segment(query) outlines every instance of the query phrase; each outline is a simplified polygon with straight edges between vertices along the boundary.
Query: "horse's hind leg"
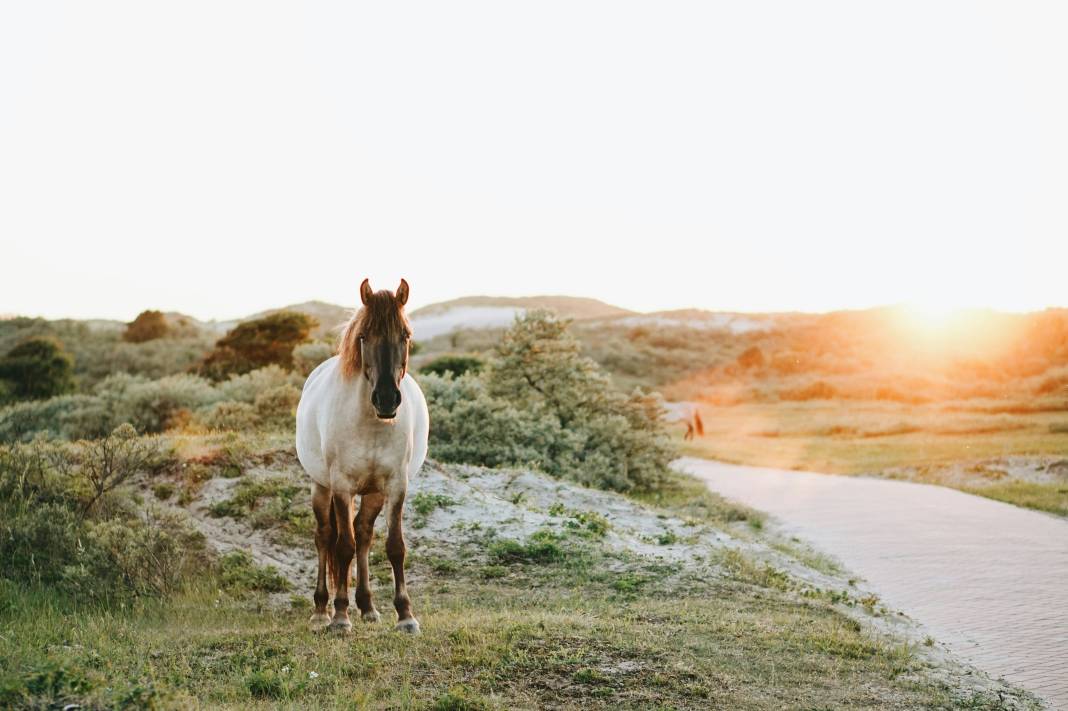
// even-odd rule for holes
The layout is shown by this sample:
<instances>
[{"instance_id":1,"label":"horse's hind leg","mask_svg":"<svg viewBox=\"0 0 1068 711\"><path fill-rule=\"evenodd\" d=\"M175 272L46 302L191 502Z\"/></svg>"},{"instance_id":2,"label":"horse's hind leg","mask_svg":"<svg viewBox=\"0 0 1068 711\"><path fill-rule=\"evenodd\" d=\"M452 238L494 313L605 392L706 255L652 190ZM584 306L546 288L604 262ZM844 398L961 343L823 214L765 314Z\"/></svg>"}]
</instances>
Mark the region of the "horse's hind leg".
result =
<instances>
[{"instance_id":1,"label":"horse's hind leg","mask_svg":"<svg viewBox=\"0 0 1068 711\"><path fill-rule=\"evenodd\" d=\"M374 524L384 504L384 496L380 493L362 495L359 511L355 519L356 560L357 578L355 594L356 605L360 609L362 619L367 622L379 622L380 616L373 603L370 584L369 563L369 551L373 540Z\"/></svg>"},{"instance_id":2,"label":"horse's hind leg","mask_svg":"<svg viewBox=\"0 0 1068 711\"><path fill-rule=\"evenodd\" d=\"M335 596L334 601L334 615L330 623L330 629L337 631L349 631L352 626L348 616L349 598L349 585L351 577L351 563L356 550L352 511L353 497L349 494L333 493L332 500L335 526L337 533L334 549Z\"/></svg>"},{"instance_id":3,"label":"horse's hind leg","mask_svg":"<svg viewBox=\"0 0 1068 711\"><path fill-rule=\"evenodd\" d=\"M333 567L334 547L336 532L333 521L334 517L329 489L315 483L312 496L312 507L316 522L315 541L318 554L318 567L316 588L313 596L314 608L310 623L313 629L320 629L329 624L330 618L326 608L329 597L327 579Z\"/></svg>"},{"instance_id":4,"label":"horse's hind leg","mask_svg":"<svg viewBox=\"0 0 1068 711\"><path fill-rule=\"evenodd\" d=\"M404 564L406 552L406 547L403 536L402 519L404 496L403 492L396 496L390 498L388 513L388 532L386 549L392 568L395 588L394 603L398 616L396 630L411 633L417 633L421 630L419 624L412 613L410 600L406 587L404 573Z\"/></svg>"}]
</instances>

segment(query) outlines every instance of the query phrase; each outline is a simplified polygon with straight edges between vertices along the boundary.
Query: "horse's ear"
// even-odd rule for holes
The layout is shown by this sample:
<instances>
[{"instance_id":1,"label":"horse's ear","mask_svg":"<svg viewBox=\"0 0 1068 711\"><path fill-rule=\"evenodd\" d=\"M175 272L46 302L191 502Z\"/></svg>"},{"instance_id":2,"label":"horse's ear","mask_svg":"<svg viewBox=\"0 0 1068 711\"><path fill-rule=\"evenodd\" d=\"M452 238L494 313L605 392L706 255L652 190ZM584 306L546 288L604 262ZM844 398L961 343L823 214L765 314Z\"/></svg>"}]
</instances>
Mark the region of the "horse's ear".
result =
<instances>
[{"instance_id":1,"label":"horse's ear","mask_svg":"<svg viewBox=\"0 0 1068 711\"><path fill-rule=\"evenodd\" d=\"M361 300L364 305L368 304L373 294L373 292L369 283L369 279L365 278L359 288Z\"/></svg>"},{"instance_id":2,"label":"horse's ear","mask_svg":"<svg viewBox=\"0 0 1068 711\"><path fill-rule=\"evenodd\" d=\"M396 292L396 299L401 306L404 306L407 302L409 295L409 286L405 279L402 278Z\"/></svg>"}]
</instances>

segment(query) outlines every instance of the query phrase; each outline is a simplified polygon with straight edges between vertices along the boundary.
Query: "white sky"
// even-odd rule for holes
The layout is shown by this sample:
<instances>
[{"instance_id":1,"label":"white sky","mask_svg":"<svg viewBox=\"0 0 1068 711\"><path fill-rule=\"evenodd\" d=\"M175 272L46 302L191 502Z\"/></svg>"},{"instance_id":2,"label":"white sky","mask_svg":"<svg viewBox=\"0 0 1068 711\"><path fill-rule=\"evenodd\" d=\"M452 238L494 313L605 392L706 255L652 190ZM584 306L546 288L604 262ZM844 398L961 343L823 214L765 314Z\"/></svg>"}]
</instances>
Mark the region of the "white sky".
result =
<instances>
[{"instance_id":1,"label":"white sky","mask_svg":"<svg viewBox=\"0 0 1068 711\"><path fill-rule=\"evenodd\" d=\"M591 296L636 309L822 310L906 301L936 306L983 305L1016 311L1068 302L1068 2L621 2L274 3L266 2L0 2L0 313L130 318L144 308L177 309L199 317L230 317L310 298L353 304L360 278L391 289L402 275L412 284L412 306L474 293L509 295L556 293Z\"/></svg>"}]
</instances>

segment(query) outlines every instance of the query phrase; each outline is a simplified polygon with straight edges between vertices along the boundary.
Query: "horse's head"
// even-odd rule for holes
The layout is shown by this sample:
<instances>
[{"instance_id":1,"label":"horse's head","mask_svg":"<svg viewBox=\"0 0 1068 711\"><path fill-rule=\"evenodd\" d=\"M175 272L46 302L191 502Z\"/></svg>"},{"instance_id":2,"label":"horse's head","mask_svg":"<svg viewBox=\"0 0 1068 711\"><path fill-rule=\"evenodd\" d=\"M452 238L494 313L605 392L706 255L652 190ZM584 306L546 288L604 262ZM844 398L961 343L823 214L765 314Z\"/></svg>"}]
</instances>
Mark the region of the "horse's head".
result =
<instances>
[{"instance_id":1,"label":"horse's head","mask_svg":"<svg viewBox=\"0 0 1068 711\"><path fill-rule=\"evenodd\" d=\"M403 309L408 299L409 289L407 282L402 279L395 293L385 290L373 292L366 278L359 287L363 307L346 332L342 345L342 362L352 374L361 373L371 385L371 403L378 418L388 420L395 417L401 402L400 383L407 371L411 330ZM349 359L346 364L346 344L349 351Z\"/></svg>"}]
</instances>

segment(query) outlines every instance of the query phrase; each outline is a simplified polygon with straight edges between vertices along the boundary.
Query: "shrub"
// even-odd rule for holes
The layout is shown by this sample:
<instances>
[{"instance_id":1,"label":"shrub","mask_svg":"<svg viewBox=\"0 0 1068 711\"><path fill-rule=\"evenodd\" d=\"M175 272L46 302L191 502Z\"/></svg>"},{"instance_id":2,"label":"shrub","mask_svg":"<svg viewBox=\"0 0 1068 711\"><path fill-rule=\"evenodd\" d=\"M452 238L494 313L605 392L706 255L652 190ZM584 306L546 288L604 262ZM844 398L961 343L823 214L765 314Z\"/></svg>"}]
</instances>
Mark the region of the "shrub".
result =
<instances>
[{"instance_id":1,"label":"shrub","mask_svg":"<svg viewBox=\"0 0 1068 711\"><path fill-rule=\"evenodd\" d=\"M333 345L320 341L298 344L293 351L293 363L296 371L306 377L319 365L334 355L335 349Z\"/></svg>"},{"instance_id":2,"label":"shrub","mask_svg":"<svg viewBox=\"0 0 1068 711\"><path fill-rule=\"evenodd\" d=\"M294 421L295 409L301 397L301 391L292 385L286 384L268 389L258 395L254 404L256 412L263 423L279 427L290 427Z\"/></svg>"},{"instance_id":3,"label":"shrub","mask_svg":"<svg viewBox=\"0 0 1068 711\"><path fill-rule=\"evenodd\" d=\"M507 403L488 396L482 379L469 375L458 377L421 376L420 383L427 398L431 421L430 446L435 458L445 461L462 462L492 467L511 466L530 466L548 470L551 463L551 445L567 436L553 422L519 411Z\"/></svg>"},{"instance_id":4,"label":"shrub","mask_svg":"<svg viewBox=\"0 0 1068 711\"><path fill-rule=\"evenodd\" d=\"M662 480L676 451L663 426L659 399L637 391L629 397L616 391L608 378L594 361L581 355L579 345L567 330L567 323L543 311L532 311L519 318L502 339L487 374L488 392L530 416L546 419L556 425L554 441L548 443L549 473L569 476L585 484L617 490L652 489Z\"/></svg>"},{"instance_id":5,"label":"shrub","mask_svg":"<svg viewBox=\"0 0 1068 711\"><path fill-rule=\"evenodd\" d=\"M141 312L132 322L128 324L122 336L123 340L132 343L141 343L161 338L168 333L168 325L164 314L157 310L147 310Z\"/></svg>"},{"instance_id":6,"label":"shrub","mask_svg":"<svg viewBox=\"0 0 1068 711\"><path fill-rule=\"evenodd\" d=\"M481 371L484 365L483 361L478 357L467 355L443 355L424 365L419 369L419 373L429 373L437 375L443 375L450 373L457 376L469 373L477 373Z\"/></svg>"},{"instance_id":7,"label":"shrub","mask_svg":"<svg viewBox=\"0 0 1068 711\"><path fill-rule=\"evenodd\" d=\"M618 490L654 488L674 456L674 448L661 423L659 398L636 392L630 397L616 391L596 363L580 355L577 342L567 333L567 324L543 312L531 312L520 318L505 336L486 372L459 376L426 374L420 377L431 413L431 446L437 459L492 466L532 466L555 476L566 477L588 485Z\"/></svg>"},{"instance_id":8,"label":"shrub","mask_svg":"<svg viewBox=\"0 0 1068 711\"><path fill-rule=\"evenodd\" d=\"M187 580L206 571L209 563L204 542L182 516L139 505L134 498L118 488L132 459L113 450L109 455L93 443L59 444L39 442L0 448L0 560L4 560L0 575L22 585L29 583L57 585L70 594L93 598L110 598L144 594L161 595L176 591ZM141 445L130 443L130 451L139 451ZM107 507L96 503L107 499Z\"/></svg>"},{"instance_id":9,"label":"shrub","mask_svg":"<svg viewBox=\"0 0 1068 711\"><path fill-rule=\"evenodd\" d=\"M216 388L220 399L254 403L261 394L270 389L287 385L300 385L302 379L296 377L277 365L270 365L244 374L232 376L227 380L218 384Z\"/></svg>"},{"instance_id":10,"label":"shrub","mask_svg":"<svg viewBox=\"0 0 1068 711\"><path fill-rule=\"evenodd\" d=\"M156 440L138 438L132 425L122 424L105 438L92 441L82 442L70 459L74 464L79 477L87 484L88 491L82 509L84 514L105 496L128 481L136 474L156 471L164 464L165 458Z\"/></svg>"},{"instance_id":11,"label":"shrub","mask_svg":"<svg viewBox=\"0 0 1068 711\"><path fill-rule=\"evenodd\" d=\"M239 431L252 429L260 422L256 407L248 403L231 401L222 401L207 407L197 413L196 421L208 429L217 430L232 430Z\"/></svg>"},{"instance_id":12,"label":"shrub","mask_svg":"<svg viewBox=\"0 0 1068 711\"><path fill-rule=\"evenodd\" d=\"M762 368L765 364L765 358L763 353L759 347L755 346L751 346L741 353L738 357L736 362L742 369L755 369Z\"/></svg>"},{"instance_id":13,"label":"shrub","mask_svg":"<svg viewBox=\"0 0 1068 711\"><path fill-rule=\"evenodd\" d=\"M226 588L235 592L255 591L272 592L284 592L290 588L289 581L272 566L258 566L247 551L235 550L221 557L219 564L221 581Z\"/></svg>"},{"instance_id":14,"label":"shrub","mask_svg":"<svg viewBox=\"0 0 1068 711\"><path fill-rule=\"evenodd\" d=\"M74 388L73 372L74 364L73 358L65 352L60 344L48 338L31 338L12 348L0 361L0 380L7 381L8 394L16 399L36 399L47 398L69 392Z\"/></svg>"},{"instance_id":15,"label":"shrub","mask_svg":"<svg viewBox=\"0 0 1068 711\"><path fill-rule=\"evenodd\" d=\"M64 395L47 400L23 402L0 410L0 443L27 442L39 435L51 438L80 439L99 437L110 431L117 425L115 413L98 397L86 395Z\"/></svg>"},{"instance_id":16,"label":"shrub","mask_svg":"<svg viewBox=\"0 0 1068 711\"><path fill-rule=\"evenodd\" d=\"M112 519L90 524L89 539L109 555L109 564L121 577L129 589L138 594L168 595L179 591L190 580L208 568L209 562L203 535L191 526L185 515L176 511L167 511L154 507L148 507L136 518Z\"/></svg>"},{"instance_id":17,"label":"shrub","mask_svg":"<svg viewBox=\"0 0 1068 711\"><path fill-rule=\"evenodd\" d=\"M140 432L157 433L166 429L172 419L179 411L186 410L194 411L220 399L220 395L207 380L195 375L181 374L150 381L143 378L124 375L112 376L101 383L95 390L101 396L120 421L129 422Z\"/></svg>"},{"instance_id":18,"label":"shrub","mask_svg":"<svg viewBox=\"0 0 1068 711\"><path fill-rule=\"evenodd\" d=\"M306 314L295 312L279 312L259 319L239 324L216 343L215 347L201 365L201 372L214 379L221 379L234 374L241 374L273 364L289 369L293 367L293 350L299 344L307 340L310 332L318 323Z\"/></svg>"}]
</instances>

